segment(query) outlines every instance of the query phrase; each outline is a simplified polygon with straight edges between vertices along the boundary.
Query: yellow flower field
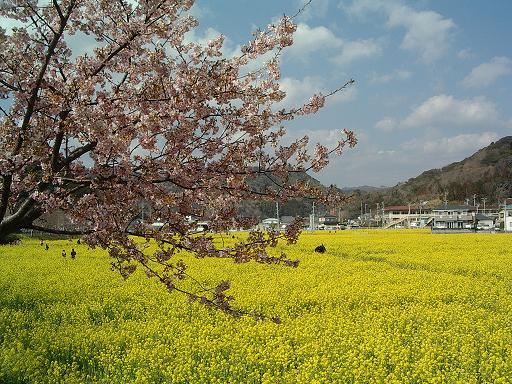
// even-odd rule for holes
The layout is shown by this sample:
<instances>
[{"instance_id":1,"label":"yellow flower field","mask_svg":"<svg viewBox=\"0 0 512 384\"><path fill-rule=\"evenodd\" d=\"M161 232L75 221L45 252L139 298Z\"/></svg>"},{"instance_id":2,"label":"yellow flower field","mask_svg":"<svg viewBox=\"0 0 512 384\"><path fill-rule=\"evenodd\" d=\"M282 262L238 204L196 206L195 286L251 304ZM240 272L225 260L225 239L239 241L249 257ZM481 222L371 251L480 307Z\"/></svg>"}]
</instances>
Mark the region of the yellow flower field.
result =
<instances>
[{"instance_id":1,"label":"yellow flower field","mask_svg":"<svg viewBox=\"0 0 512 384\"><path fill-rule=\"evenodd\" d=\"M290 257L302 260L298 268L254 264L235 265L228 260L199 260L183 255L193 276L210 287L222 279L229 279L233 286L228 292L236 297L235 306L282 318L280 325L247 317L236 319L193 303L176 293L170 294L156 282L139 272L126 281L109 269L109 260L105 253L66 240L49 242L50 248L47 252L36 239L25 239L20 246L0 246L0 383L508 383L512 382L512 236L505 234L469 234L433 235L426 231L371 231L349 231L304 233L297 245L284 249ZM69 251L73 247L78 251L75 261L60 255L62 249ZM322 243L328 248L325 254L314 253L313 248Z\"/></svg>"}]
</instances>

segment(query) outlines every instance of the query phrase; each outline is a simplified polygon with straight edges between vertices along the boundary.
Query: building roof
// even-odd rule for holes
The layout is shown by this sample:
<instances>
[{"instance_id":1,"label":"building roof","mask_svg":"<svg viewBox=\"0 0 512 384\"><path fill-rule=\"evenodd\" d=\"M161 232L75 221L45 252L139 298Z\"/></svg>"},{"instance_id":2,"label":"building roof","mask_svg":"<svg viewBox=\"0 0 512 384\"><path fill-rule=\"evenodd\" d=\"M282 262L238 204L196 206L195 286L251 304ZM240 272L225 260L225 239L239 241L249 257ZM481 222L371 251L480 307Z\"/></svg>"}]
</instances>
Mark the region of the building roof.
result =
<instances>
[{"instance_id":1,"label":"building roof","mask_svg":"<svg viewBox=\"0 0 512 384\"><path fill-rule=\"evenodd\" d=\"M492 218L486 215L479 213L478 212L475 216L475 219L478 220L482 221L485 220L493 220Z\"/></svg>"},{"instance_id":2,"label":"building roof","mask_svg":"<svg viewBox=\"0 0 512 384\"><path fill-rule=\"evenodd\" d=\"M388 212L391 211L409 211L409 205L402 205L398 206L388 206L384 208L384 211ZM430 210L430 208L418 205L411 205L410 207L411 211L414 210L420 210L420 208L424 211Z\"/></svg>"},{"instance_id":3,"label":"building roof","mask_svg":"<svg viewBox=\"0 0 512 384\"><path fill-rule=\"evenodd\" d=\"M473 206L467 205L459 205L445 204L432 209L435 211L444 211L448 210L459 211L474 211L477 209Z\"/></svg>"},{"instance_id":4,"label":"building roof","mask_svg":"<svg viewBox=\"0 0 512 384\"><path fill-rule=\"evenodd\" d=\"M283 224L288 224L292 223L295 219L295 217L293 216L281 216L280 219L280 223Z\"/></svg>"}]
</instances>

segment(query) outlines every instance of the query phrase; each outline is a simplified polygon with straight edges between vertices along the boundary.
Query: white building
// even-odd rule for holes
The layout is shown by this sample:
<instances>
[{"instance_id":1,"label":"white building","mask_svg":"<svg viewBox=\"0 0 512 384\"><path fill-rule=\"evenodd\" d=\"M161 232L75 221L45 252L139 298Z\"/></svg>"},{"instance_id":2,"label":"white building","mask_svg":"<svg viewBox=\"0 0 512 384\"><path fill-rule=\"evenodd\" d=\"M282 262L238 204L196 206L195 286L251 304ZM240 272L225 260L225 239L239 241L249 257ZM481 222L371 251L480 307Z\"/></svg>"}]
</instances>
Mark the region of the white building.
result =
<instances>
[{"instance_id":1,"label":"white building","mask_svg":"<svg viewBox=\"0 0 512 384\"><path fill-rule=\"evenodd\" d=\"M479 213L478 212L475 216L478 231L479 230L494 230L495 226L495 223L493 218L489 216Z\"/></svg>"},{"instance_id":2,"label":"white building","mask_svg":"<svg viewBox=\"0 0 512 384\"><path fill-rule=\"evenodd\" d=\"M382 218L386 227L391 228L391 227L398 228L404 227L419 228L428 225L432 217L431 209L421 205L403 205L399 206L389 206L384 208ZM380 218L376 219L380 221Z\"/></svg>"},{"instance_id":3,"label":"white building","mask_svg":"<svg viewBox=\"0 0 512 384\"><path fill-rule=\"evenodd\" d=\"M505 225L503 227L505 232L512 232L512 205L508 205L504 206L502 210L500 210L499 215L499 221Z\"/></svg>"},{"instance_id":4,"label":"white building","mask_svg":"<svg viewBox=\"0 0 512 384\"><path fill-rule=\"evenodd\" d=\"M269 218L262 220L261 225L262 225L264 229L277 229L278 226L280 222L280 220L276 218Z\"/></svg>"},{"instance_id":5,"label":"white building","mask_svg":"<svg viewBox=\"0 0 512 384\"><path fill-rule=\"evenodd\" d=\"M455 229L459 230L466 229L473 229L475 226L475 218L476 208L468 205L453 205L445 204L432 210L434 220L433 225L433 229L443 230L444 229Z\"/></svg>"}]
</instances>

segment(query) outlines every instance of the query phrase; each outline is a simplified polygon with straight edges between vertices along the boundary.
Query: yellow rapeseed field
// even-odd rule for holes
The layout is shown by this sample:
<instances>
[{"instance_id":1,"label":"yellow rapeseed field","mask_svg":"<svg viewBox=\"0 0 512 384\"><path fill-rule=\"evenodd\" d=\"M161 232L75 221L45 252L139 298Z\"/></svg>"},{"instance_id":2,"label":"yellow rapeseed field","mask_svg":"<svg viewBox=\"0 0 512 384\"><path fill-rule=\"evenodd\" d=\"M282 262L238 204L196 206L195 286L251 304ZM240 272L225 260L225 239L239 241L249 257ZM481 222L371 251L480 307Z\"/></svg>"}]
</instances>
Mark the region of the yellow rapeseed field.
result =
<instances>
[{"instance_id":1,"label":"yellow rapeseed field","mask_svg":"<svg viewBox=\"0 0 512 384\"><path fill-rule=\"evenodd\" d=\"M505 234L469 234L433 235L426 231L357 230L303 234L298 244L284 249L290 257L302 260L298 268L254 264L235 265L228 260L199 260L183 255L191 274L208 286L226 278L231 281L236 306L282 318L282 324L245 318L237 319L194 303L176 293L170 294L156 282L139 272L126 281L109 269L109 260L105 253L66 240L49 242L48 252L34 239L25 239L21 245L0 246L0 383L512 383L512 236ZM314 253L313 248L322 243L328 248L325 254ZM77 250L76 260L68 258L72 246ZM66 249L68 257L61 257L61 249Z\"/></svg>"}]
</instances>

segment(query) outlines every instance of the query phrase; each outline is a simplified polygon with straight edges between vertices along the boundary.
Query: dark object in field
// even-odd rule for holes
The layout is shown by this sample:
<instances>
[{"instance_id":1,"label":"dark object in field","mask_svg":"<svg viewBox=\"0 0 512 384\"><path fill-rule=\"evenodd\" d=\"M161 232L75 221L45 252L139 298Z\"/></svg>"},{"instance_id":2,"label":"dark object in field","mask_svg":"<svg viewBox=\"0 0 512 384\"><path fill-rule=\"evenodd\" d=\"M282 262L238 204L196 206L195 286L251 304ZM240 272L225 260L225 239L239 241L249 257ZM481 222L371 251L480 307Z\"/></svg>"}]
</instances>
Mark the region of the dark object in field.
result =
<instances>
[{"instance_id":1,"label":"dark object in field","mask_svg":"<svg viewBox=\"0 0 512 384\"><path fill-rule=\"evenodd\" d=\"M63 249L61 253L62 257L66 257L66 251L64 250Z\"/></svg>"},{"instance_id":2,"label":"dark object in field","mask_svg":"<svg viewBox=\"0 0 512 384\"><path fill-rule=\"evenodd\" d=\"M321 253L325 253L326 251L326 249L324 245L322 244L320 245L315 248L315 252Z\"/></svg>"},{"instance_id":3,"label":"dark object in field","mask_svg":"<svg viewBox=\"0 0 512 384\"><path fill-rule=\"evenodd\" d=\"M77 244L81 244L81 240L79 238L77 241Z\"/></svg>"},{"instance_id":4,"label":"dark object in field","mask_svg":"<svg viewBox=\"0 0 512 384\"><path fill-rule=\"evenodd\" d=\"M49 249L49 248L48 244L45 244L45 250L48 251Z\"/></svg>"},{"instance_id":5,"label":"dark object in field","mask_svg":"<svg viewBox=\"0 0 512 384\"><path fill-rule=\"evenodd\" d=\"M44 242L43 244L43 240L40 240L40 246L43 246Z\"/></svg>"},{"instance_id":6,"label":"dark object in field","mask_svg":"<svg viewBox=\"0 0 512 384\"><path fill-rule=\"evenodd\" d=\"M73 247L72 250L70 254L72 259L75 259L76 255L76 252Z\"/></svg>"}]
</instances>

